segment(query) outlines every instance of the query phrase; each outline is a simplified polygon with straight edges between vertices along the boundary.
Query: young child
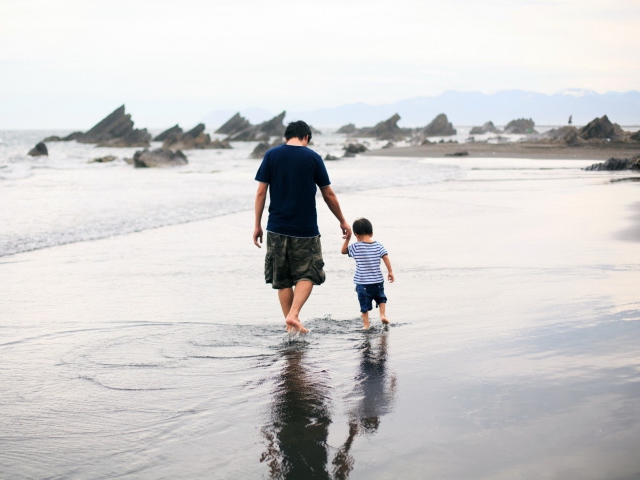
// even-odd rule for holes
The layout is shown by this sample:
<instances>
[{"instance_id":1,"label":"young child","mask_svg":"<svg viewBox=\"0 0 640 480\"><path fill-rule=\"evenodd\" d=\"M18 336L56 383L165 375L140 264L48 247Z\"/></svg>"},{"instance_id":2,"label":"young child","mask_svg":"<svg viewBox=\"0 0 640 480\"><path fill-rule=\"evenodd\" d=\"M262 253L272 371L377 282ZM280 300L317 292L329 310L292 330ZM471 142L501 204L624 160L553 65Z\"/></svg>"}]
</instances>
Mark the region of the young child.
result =
<instances>
[{"instance_id":1,"label":"young child","mask_svg":"<svg viewBox=\"0 0 640 480\"><path fill-rule=\"evenodd\" d=\"M394 276L387 251L383 245L376 241L372 240L373 230L371 222L365 218L359 218L353 224L353 231L358 242L348 245L351 238L347 237L340 252L354 258L356 262L356 270L354 278L363 321L363 329L369 329L369 312L372 308L372 301L376 301L376 308L380 308L380 319L384 325L389 323L385 313L387 298L384 292L384 279L380 266L380 258L384 261L388 274L388 279L390 283L394 282Z\"/></svg>"}]
</instances>

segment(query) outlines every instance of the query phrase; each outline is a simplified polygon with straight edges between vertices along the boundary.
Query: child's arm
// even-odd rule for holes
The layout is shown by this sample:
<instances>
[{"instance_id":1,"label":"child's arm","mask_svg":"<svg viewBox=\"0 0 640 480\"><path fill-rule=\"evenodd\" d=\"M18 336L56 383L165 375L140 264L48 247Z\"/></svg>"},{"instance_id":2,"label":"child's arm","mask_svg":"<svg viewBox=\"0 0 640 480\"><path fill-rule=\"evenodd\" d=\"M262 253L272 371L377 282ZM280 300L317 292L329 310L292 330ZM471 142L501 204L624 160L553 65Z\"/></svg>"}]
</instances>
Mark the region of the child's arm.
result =
<instances>
[{"instance_id":1,"label":"child's arm","mask_svg":"<svg viewBox=\"0 0 640 480\"><path fill-rule=\"evenodd\" d=\"M382 257L382 259L388 271L388 282L393 283L395 279L394 276L389 258L388 254L387 254Z\"/></svg>"},{"instance_id":2,"label":"child's arm","mask_svg":"<svg viewBox=\"0 0 640 480\"><path fill-rule=\"evenodd\" d=\"M351 236L351 233L349 232L346 237L342 247L341 252L343 254L348 254L348 248Z\"/></svg>"}]
</instances>

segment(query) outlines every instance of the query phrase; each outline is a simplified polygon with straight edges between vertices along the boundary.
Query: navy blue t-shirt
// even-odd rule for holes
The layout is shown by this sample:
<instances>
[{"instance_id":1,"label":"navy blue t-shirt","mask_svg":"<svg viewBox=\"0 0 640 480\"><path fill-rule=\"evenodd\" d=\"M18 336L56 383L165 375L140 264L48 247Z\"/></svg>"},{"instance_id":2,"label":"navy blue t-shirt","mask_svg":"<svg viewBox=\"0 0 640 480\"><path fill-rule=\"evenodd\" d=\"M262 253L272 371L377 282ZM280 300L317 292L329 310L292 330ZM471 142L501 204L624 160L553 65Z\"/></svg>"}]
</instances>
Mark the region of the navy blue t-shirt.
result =
<instances>
[{"instance_id":1,"label":"navy blue t-shirt","mask_svg":"<svg viewBox=\"0 0 640 480\"><path fill-rule=\"evenodd\" d=\"M284 144L267 151L256 175L255 180L269 185L270 201L267 231L284 235L298 237L314 237L319 235L315 198L316 192L316 185L321 188L331 184L322 158L309 148Z\"/></svg>"}]
</instances>

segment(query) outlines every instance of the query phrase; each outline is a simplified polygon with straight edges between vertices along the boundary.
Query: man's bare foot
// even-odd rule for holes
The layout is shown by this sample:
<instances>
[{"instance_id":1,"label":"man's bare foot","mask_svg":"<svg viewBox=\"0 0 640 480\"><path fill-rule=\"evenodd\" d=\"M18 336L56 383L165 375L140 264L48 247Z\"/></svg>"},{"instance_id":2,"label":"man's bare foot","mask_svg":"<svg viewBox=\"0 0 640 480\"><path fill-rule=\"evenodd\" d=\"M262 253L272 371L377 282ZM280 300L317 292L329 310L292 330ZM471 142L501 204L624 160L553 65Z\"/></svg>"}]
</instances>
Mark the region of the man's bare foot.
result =
<instances>
[{"instance_id":1,"label":"man's bare foot","mask_svg":"<svg viewBox=\"0 0 640 480\"><path fill-rule=\"evenodd\" d=\"M309 330L305 328L299 320L295 318L287 318L285 321L287 325L287 329L290 333L294 331L297 332L304 334L304 333L308 333Z\"/></svg>"},{"instance_id":2,"label":"man's bare foot","mask_svg":"<svg viewBox=\"0 0 640 480\"><path fill-rule=\"evenodd\" d=\"M385 315L381 315L380 318L381 322L386 325L390 323L386 316Z\"/></svg>"}]
</instances>

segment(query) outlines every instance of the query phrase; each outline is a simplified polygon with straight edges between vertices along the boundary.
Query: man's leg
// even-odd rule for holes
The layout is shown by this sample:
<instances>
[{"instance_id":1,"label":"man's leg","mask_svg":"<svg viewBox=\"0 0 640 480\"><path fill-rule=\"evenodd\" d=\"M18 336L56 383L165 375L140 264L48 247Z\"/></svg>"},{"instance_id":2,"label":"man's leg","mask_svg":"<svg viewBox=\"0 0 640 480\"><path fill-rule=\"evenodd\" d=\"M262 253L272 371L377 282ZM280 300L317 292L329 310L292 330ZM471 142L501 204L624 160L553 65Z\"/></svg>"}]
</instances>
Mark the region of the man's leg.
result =
<instances>
[{"instance_id":1,"label":"man's leg","mask_svg":"<svg viewBox=\"0 0 640 480\"><path fill-rule=\"evenodd\" d=\"M293 291L293 299L290 310L286 316L286 324L301 333L307 333L308 331L301 323L299 320L300 309L303 307L310 295L313 287L313 282L306 280L301 280L297 282Z\"/></svg>"}]
</instances>

